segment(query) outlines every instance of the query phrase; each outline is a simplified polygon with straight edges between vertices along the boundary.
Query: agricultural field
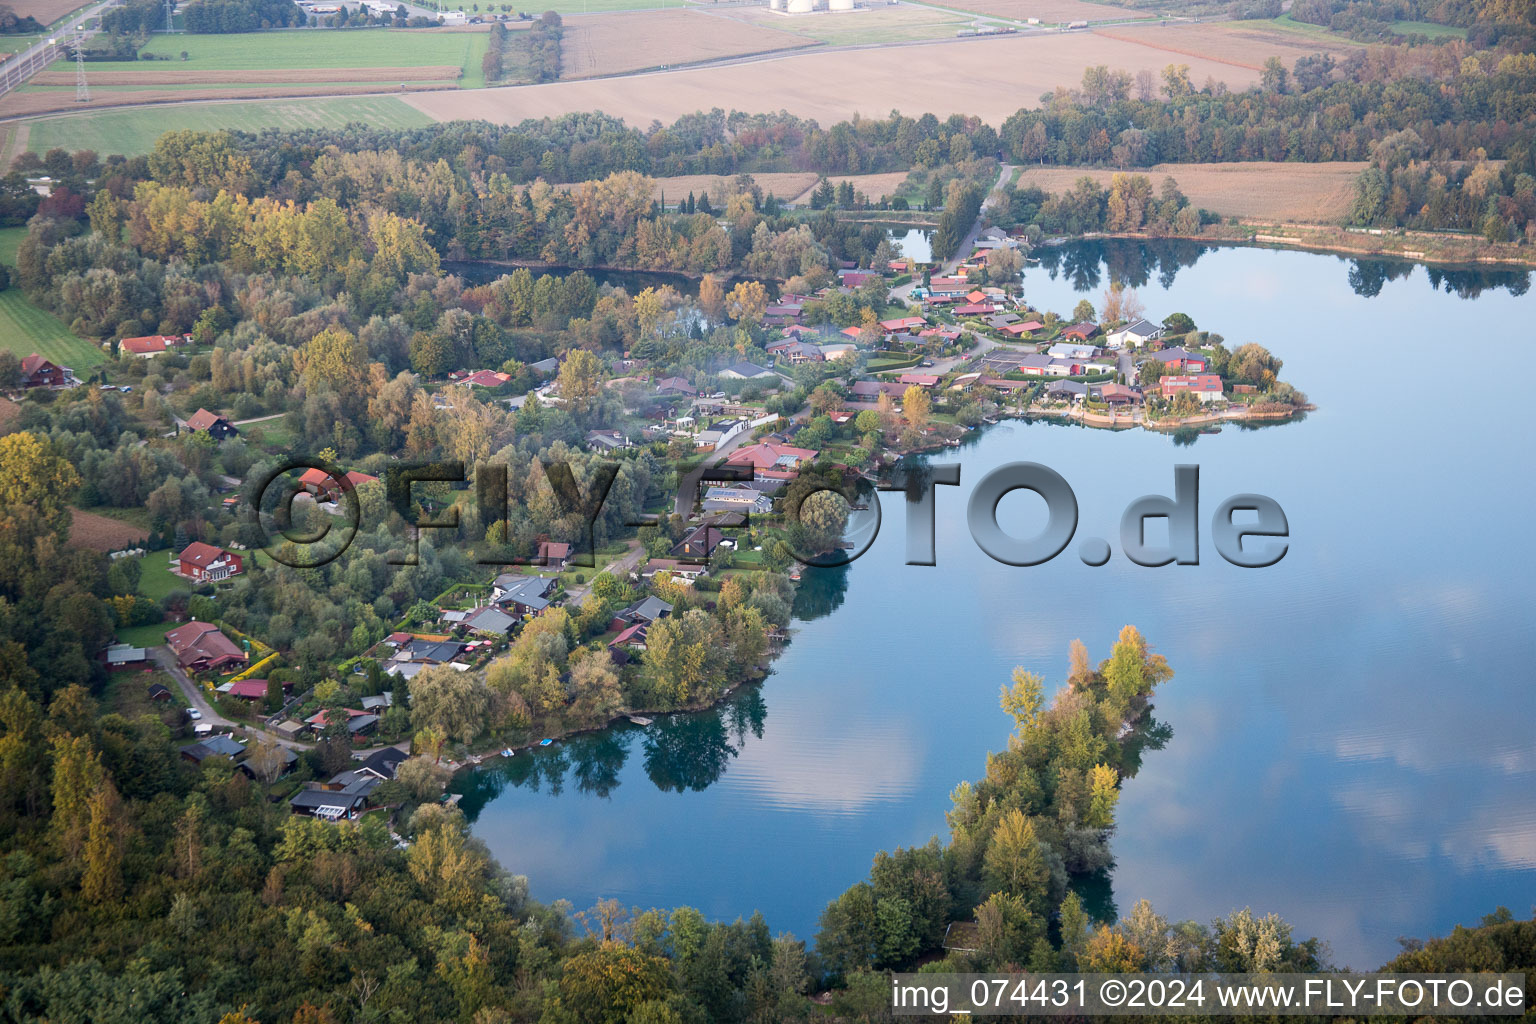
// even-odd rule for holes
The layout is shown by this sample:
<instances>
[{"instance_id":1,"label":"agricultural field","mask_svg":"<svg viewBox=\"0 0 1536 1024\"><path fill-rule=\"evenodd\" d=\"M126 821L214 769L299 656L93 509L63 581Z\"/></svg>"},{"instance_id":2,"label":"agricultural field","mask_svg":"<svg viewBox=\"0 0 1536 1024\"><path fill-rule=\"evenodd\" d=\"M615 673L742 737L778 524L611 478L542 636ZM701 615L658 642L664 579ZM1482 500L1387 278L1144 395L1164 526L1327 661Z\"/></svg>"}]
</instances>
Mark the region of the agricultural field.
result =
<instances>
[{"instance_id":1,"label":"agricultural field","mask_svg":"<svg viewBox=\"0 0 1536 1024\"><path fill-rule=\"evenodd\" d=\"M1116 21L1153 17L1149 13L1111 5L1077 0L946 0L942 6L1021 23L1035 17L1043 24L1062 24L1080 20L1089 22Z\"/></svg>"},{"instance_id":2,"label":"agricultural field","mask_svg":"<svg viewBox=\"0 0 1536 1024\"><path fill-rule=\"evenodd\" d=\"M1268 57L1277 56L1289 67L1298 58L1326 51L1340 58L1361 46L1335 35L1324 39L1278 27L1273 21L1243 21L1222 23L1159 23L1143 25L1127 25L1095 29L1093 34L1106 38L1138 44L1166 53L1170 62L1197 58L1259 71ZM1197 84L1203 80L1191 74Z\"/></svg>"},{"instance_id":3,"label":"agricultural field","mask_svg":"<svg viewBox=\"0 0 1536 1024\"><path fill-rule=\"evenodd\" d=\"M561 79L580 79L798 48L815 45L815 41L764 25L756 25L692 9L609 14L567 19L562 40Z\"/></svg>"},{"instance_id":4,"label":"agricultural field","mask_svg":"<svg viewBox=\"0 0 1536 1024\"><path fill-rule=\"evenodd\" d=\"M827 124L861 116L887 116L894 107L912 115L931 111L941 119L955 113L978 116L996 125L1062 83L1078 83L1086 67L1103 64L1135 74L1144 68L1157 75L1170 60L1168 52L1087 32L1045 36L1019 35L913 44L900 49L899 60L880 50L797 53L718 67L684 69L626 77L452 93L422 93L401 97L401 101L440 121L477 117L502 123L597 109L640 126L715 107L752 113L786 111ZM1208 76L1238 91L1258 82L1256 71L1202 58L1188 58L1192 80L1202 83ZM947 81L943 90L914 87L912 68L965 67L968 73Z\"/></svg>"},{"instance_id":5,"label":"agricultural field","mask_svg":"<svg viewBox=\"0 0 1536 1024\"><path fill-rule=\"evenodd\" d=\"M1338 223L1344 218L1353 197L1354 181L1367 165L1363 162L1338 162L1310 164L1258 162L1190 164L1163 164L1134 171L1150 178L1156 191L1164 177L1173 177L1192 204L1219 214L1264 222ZM1033 167L1024 169L1017 180L1020 186L1035 185L1051 193L1069 189L1077 179L1086 176L1106 185L1116 172L1105 168Z\"/></svg>"},{"instance_id":6,"label":"agricultural field","mask_svg":"<svg viewBox=\"0 0 1536 1024\"><path fill-rule=\"evenodd\" d=\"M108 552L131 547L148 538L149 532L146 528L115 518L71 507L72 519L70 538L72 543L95 551Z\"/></svg>"},{"instance_id":7,"label":"agricultural field","mask_svg":"<svg viewBox=\"0 0 1536 1024\"><path fill-rule=\"evenodd\" d=\"M22 357L36 351L56 364L70 367L80 376L105 361L105 355L96 343L76 337L58 317L36 305L16 287L0 292L0 346Z\"/></svg>"},{"instance_id":8,"label":"agricultural field","mask_svg":"<svg viewBox=\"0 0 1536 1024\"><path fill-rule=\"evenodd\" d=\"M717 207L721 206L735 175L689 175L654 178L653 196L658 200L665 197L669 205L685 199L690 192L696 197L707 194ZM755 181L765 194L771 193L781 200L787 201L814 186L819 179L815 172L768 172L752 174ZM576 186L562 183L554 187L567 190Z\"/></svg>"},{"instance_id":9,"label":"agricultural field","mask_svg":"<svg viewBox=\"0 0 1536 1024\"><path fill-rule=\"evenodd\" d=\"M236 35L182 35L171 39L155 36L136 61L91 62L87 72L95 107L152 104L201 99L255 99L286 96L337 96L417 89L447 89L485 85L482 62L489 38L488 30L341 30L299 29ZM60 61L14 92L0 99L0 114L15 116L67 111L75 108L75 69L68 61Z\"/></svg>"},{"instance_id":10,"label":"agricultural field","mask_svg":"<svg viewBox=\"0 0 1536 1024\"><path fill-rule=\"evenodd\" d=\"M86 5L77 0L12 0L7 4L17 16L23 18L31 16L44 25L48 25L62 18L67 14Z\"/></svg>"},{"instance_id":11,"label":"agricultural field","mask_svg":"<svg viewBox=\"0 0 1536 1024\"><path fill-rule=\"evenodd\" d=\"M829 180L835 185L848 181L857 192L861 191L872 201L878 201L884 198L898 194L909 175L906 171L840 176L829 176ZM800 194L794 197L793 201L798 204L810 204L811 194L819 183L819 177Z\"/></svg>"},{"instance_id":12,"label":"agricultural field","mask_svg":"<svg viewBox=\"0 0 1536 1024\"><path fill-rule=\"evenodd\" d=\"M157 138L166 131L191 129L210 130L221 128L250 131L275 128L331 127L356 120L381 128L410 128L430 123L431 119L393 96L229 103L206 103L73 113L29 121L27 146L38 154L58 145L73 149L88 148L102 154L140 155L151 151Z\"/></svg>"},{"instance_id":13,"label":"agricultural field","mask_svg":"<svg viewBox=\"0 0 1536 1024\"><path fill-rule=\"evenodd\" d=\"M861 8L853 12L787 16L774 13L762 7L745 7L720 13L725 16L751 24L765 26L834 46L902 43L953 38L958 30L972 24L974 19L960 12L909 4Z\"/></svg>"}]
</instances>

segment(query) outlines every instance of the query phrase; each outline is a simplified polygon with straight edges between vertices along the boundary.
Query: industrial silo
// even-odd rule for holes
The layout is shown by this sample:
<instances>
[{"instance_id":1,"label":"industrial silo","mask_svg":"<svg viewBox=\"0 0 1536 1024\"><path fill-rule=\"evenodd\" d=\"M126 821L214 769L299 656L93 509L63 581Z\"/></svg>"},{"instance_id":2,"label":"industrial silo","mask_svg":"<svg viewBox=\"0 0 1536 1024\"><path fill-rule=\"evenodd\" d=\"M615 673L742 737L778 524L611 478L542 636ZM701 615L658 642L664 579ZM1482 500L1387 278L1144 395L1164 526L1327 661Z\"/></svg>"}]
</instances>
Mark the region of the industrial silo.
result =
<instances>
[{"instance_id":1,"label":"industrial silo","mask_svg":"<svg viewBox=\"0 0 1536 1024\"><path fill-rule=\"evenodd\" d=\"M783 11L785 6L785 0L770 0L770 9L773 11Z\"/></svg>"},{"instance_id":2,"label":"industrial silo","mask_svg":"<svg viewBox=\"0 0 1536 1024\"><path fill-rule=\"evenodd\" d=\"M855 5L853 0L828 0L828 10L834 12L844 12L853 10Z\"/></svg>"},{"instance_id":3,"label":"industrial silo","mask_svg":"<svg viewBox=\"0 0 1536 1024\"><path fill-rule=\"evenodd\" d=\"M795 14L800 14L811 13L813 9L813 0L786 0L788 13Z\"/></svg>"}]
</instances>

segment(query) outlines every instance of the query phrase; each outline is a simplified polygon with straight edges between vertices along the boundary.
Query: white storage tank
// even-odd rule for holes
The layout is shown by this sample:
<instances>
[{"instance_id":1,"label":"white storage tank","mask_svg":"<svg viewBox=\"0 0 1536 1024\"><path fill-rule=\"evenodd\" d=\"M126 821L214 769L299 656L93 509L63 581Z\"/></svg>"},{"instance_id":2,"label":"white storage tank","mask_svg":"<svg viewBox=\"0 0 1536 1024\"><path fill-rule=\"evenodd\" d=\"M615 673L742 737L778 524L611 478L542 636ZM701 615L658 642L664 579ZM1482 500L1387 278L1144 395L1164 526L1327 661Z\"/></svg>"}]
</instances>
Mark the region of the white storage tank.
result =
<instances>
[{"instance_id":1,"label":"white storage tank","mask_svg":"<svg viewBox=\"0 0 1536 1024\"><path fill-rule=\"evenodd\" d=\"M813 0L787 0L787 12L794 14L798 14L811 13L813 9Z\"/></svg>"},{"instance_id":2,"label":"white storage tank","mask_svg":"<svg viewBox=\"0 0 1536 1024\"><path fill-rule=\"evenodd\" d=\"M829 11L838 12L844 12L853 10L855 5L854 0L828 0L828 7Z\"/></svg>"},{"instance_id":3,"label":"white storage tank","mask_svg":"<svg viewBox=\"0 0 1536 1024\"><path fill-rule=\"evenodd\" d=\"M770 9L774 11L784 11L785 0L770 0Z\"/></svg>"}]
</instances>

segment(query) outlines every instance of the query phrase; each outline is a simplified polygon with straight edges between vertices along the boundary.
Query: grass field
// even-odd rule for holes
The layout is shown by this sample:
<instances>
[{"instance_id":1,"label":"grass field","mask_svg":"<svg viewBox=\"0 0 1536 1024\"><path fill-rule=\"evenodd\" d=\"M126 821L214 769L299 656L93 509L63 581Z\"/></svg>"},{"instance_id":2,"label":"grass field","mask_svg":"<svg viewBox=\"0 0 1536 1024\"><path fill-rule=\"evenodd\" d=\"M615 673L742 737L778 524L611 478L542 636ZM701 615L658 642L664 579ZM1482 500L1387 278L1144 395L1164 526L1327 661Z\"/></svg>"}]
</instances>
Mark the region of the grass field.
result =
<instances>
[{"instance_id":1,"label":"grass field","mask_svg":"<svg viewBox=\"0 0 1536 1024\"><path fill-rule=\"evenodd\" d=\"M829 176L829 180L835 185L848 181L856 191L862 191L872 202L896 195L908 178L908 172L899 171L860 175ZM810 204L811 194L819 184L819 179L792 200L798 204Z\"/></svg>"},{"instance_id":2,"label":"grass field","mask_svg":"<svg viewBox=\"0 0 1536 1024\"><path fill-rule=\"evenodd\" d=\"M157 601L163 600L173 590L192 590L192 584L170 572L170 554L166 551L154 551L140 558L142 572L138 592Z\"/></svg>"},{"instance_id":3,"label":"grass field","mask_svg":"<svg viewBox=\"0 0 1536 1024\"><path fill-rule=\"evenodd\" d=\"M178 624L173 622L164 622L133 627L119 628L115 634L119 642L134 647L151 647L163 644L165 633ZM121 678L143 678L130 674L124 674Z\"/></svg>"},{"instance_id":4,"label":"grass field","mask_svg":"<svg viewBox=\"0 0 1536 1024\"><path fill-rule=\"evenodd\" d=\"M21 357L37 352L57 364L67 366L81 374L105 361L105 355L95 343L74 336L59 318L37 306L16 287L0 293L0 345Z\"/></svg>"},{"instance_id":5,"label":"grass field","mask_svg":"<svg viewBox=\"0 0 1536 1024\"><path fill-rule=\"evenodd\" d=\"M391 95L374 97L303 100L275 100L232 103L202 103L52 116L31 121L27 146L39 154L57 145L72 149L91 149L101 154L139 155L151 151L158 136L167 131L188 129L211 130L222 128L257 131L267 128L334 127L357 120L381 128L420 127L432 120Z\"/></svg>"},{"instance_id":6,"label":"grass field","mask_svg":"<svg viewBox=\"0 0 1536 1024\"><path fill-rule=\"evenodd\" d=\"M567 82L503 89L426 93L402 97L402 101L442 121L475 117L512 125L525 118L599 110L641 126L716 107L750 113L788 112L828 124L860 116L887 116L894 107L910 115L931 112L942 119L958 112L999 124L1023 106L1032 106L1059 84L1080 82L1084 68L1102 64L1135 74L1144 68L1156 75L1170 62L1167 51L1080 31L1062 35L1019 35L911 44L894 54L879 49L827 52L816 50L724 66L678 70L620 78ZM1255 71L1193 56L1180 61L1191 65L1191 80L1203 83L1208 76L1234 90L1245 89L1259 79ZM913 69L965 69L947 79L942 88L928 88L913 79Z\"/></svg>"},{"instance_id":7,"label":"grass field","mask_svg":"<svg viewBox=\"0 0 1536 1024\"><path fill-rule=\"evenodd\" d=\"M1422 21L1398 21L1393 23L1392 28L1393 32L1400 35L1421 35L1434 39L1465 39L1468 31L1464 28Z\"/></svg>"},{"instance_id":8,"label":"grass field","mask_svg":"<svg viewBox=\"0 0 1536 1024\"><path fill-rule=\"evenodd\" d=\"M1045 24L1059 24L1077 20L1092 22L1148 18L1151 14L1137 10L1081 0L945 0L940 6L1021 22L1034 18Z\"/></svg>"},{"instance_id":9,"label":"grass field","mask_svg":"<svg viewBox=\"0 0 1536 1024\"><path fill-rule=\"evenodd\" d=\"M0 263L13 268L16 264L17 251L21 242L26 237L27 229L24 225L6 228L0 228Z\"/></svg>"},{"instance_id":10,"label":"grass field","mask_svg":"<svg viewBox=\"0 0 1536 1024\"><path fill-rule=\"evenodd\" d=\"M185 49L190 59L159 62L92 62L89 72L172 70L217 72L245 70L400 67L457 65L478 74L489 36L488 32L388 29L330 30L299 29L228 35L179 35L173 40L153 36L145 51L174 57ZM73 73L73 64L62 60L48 69Z\"/></svg>"}]
</instances>

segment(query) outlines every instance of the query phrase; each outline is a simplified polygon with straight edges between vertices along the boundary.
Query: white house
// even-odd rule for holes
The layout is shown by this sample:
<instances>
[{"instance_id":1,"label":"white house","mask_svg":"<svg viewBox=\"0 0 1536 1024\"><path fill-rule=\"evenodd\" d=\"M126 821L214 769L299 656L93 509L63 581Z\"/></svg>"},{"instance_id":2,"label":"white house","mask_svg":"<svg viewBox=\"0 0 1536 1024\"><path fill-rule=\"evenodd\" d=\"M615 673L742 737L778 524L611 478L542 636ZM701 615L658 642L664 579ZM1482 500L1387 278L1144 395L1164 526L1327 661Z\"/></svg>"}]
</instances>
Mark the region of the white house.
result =
<instances>
[{"instance_id":1,"label":"white house","mask_svg":"<svg viewBox=\"0 0 1536 1024\"><path fill-rule=\"evenodd\" d=\"M700 448L708 447L712 450L717 450L729 443L747 429L747 421L741 419L721 423L712 428L701 431L696 437L696 446Z\"/></svg>"},{"instance_id":2,"label":"white house","mask_svg":"<svg viewBox=\"0 0 1536 1024\"><path fill-rule=\"evenodd\" d=\"M1097 347L1093 345L1064 342L1055 343L1047 350L1047 354L1054 359L1087 360L1093 357L1097 351Z\"/></svg>"},{"instance_id":3,"label":"white house","mask_svg":"<svg viewBox=\"0 0 1536 1024\"><path fill-rule=\"evenodd\" d=\"M1138 347L1149 341L1162 337L1165 332L1163 328L1144 319L1139 318L1114 331L1107 333L1105 337L1110 346L1120 348L1128 347L1133 348Z\"/></svg>"}]
</instances>

